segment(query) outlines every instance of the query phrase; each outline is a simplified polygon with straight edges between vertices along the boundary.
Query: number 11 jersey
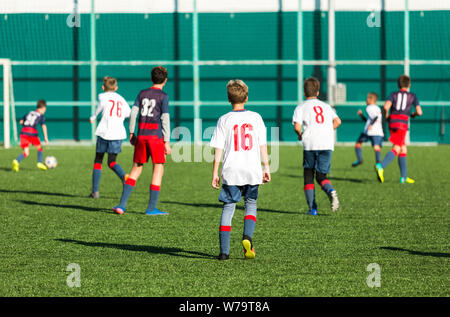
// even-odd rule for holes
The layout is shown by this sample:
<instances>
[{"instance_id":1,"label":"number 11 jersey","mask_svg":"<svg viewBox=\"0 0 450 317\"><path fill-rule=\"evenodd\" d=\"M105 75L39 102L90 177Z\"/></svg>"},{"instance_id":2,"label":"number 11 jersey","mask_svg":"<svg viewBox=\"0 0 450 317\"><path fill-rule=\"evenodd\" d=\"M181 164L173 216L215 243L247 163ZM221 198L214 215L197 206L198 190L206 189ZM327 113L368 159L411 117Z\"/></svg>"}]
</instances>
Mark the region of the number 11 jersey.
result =
<instances>
[{"instance_id":1,"label":"number 11 jersey","mask_svg":"<svg viewBox=\"0 0 450 317\"><path fill-rule=\"evenodd\" d=\"M223 149L223 161L221 175L223 184L240 186L247 185L255 185L262 184L262 172L260 150L260 146L267 144L266 135L266 129L262 117L256 112L245 110L240 110L236 111L232 111L220 117L209 145L214 148Z\"/></svg>"}]
</instances>

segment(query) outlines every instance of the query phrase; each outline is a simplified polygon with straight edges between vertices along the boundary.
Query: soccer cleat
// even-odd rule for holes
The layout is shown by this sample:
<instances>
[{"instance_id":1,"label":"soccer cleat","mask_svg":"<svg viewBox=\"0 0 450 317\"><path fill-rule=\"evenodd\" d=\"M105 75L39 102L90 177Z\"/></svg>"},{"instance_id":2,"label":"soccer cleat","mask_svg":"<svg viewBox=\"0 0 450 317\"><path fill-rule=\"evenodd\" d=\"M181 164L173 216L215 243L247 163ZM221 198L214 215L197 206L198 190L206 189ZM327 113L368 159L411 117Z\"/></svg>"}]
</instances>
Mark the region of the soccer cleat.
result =
<instances>
[{"instance_id":1,"label":"soccer cleat","mask_svg":"<svg viewBox=\"0 0 450 317\"><path fill-rule=\"evenodd\" d=\"M339 203L338 196L336 191L332 191L329 196L332 211L335 212L339 209Z\"/></svg>"},{"instance_id":2,"label":"soccer cleat","mask_svg":"<svg viewBox=\"0 0 450 317\"><path fill-rule=\"evenodd\" d=\"M155 208L155 209L151 211L147 209L145 213L147 215L168 215L168 213Z\"/></svg>"},{"instance_id":3,"label":"soccer cleat","mask_svg":"<svg viewBox=\"0 0 450 317\"><path fill-rule=\"evenodd\" d=\"M120 206L116 206L111 209L117 214L122 215L125 213L126 209Z\"/></svg>"},{"instance_id":4,"label":"soccer cleat","mask_svg":"<svg viewBox=\"0 0 450 317\"><path fill-rule=\"evenodd\" d=\"M229 259L229 255L221 253L220 255L219 253L218 260L227 260Z\"/></svg>"},{"instance_id":5,"label":"soccer cleat","mask_svg":"<svg viewBox=\"0 0 450 317\"><path fill-rule=\"evenodd\" d=\"M311 210L306 213L307 215L316 216L318 215L317 209L313 209Z\"/></svg>"},{"instance_id":6,"label":"soccer cleat","mask_svg":"<svg viewBox=\"0 0 450 317\"><path fill-rule=\"evenodd\" d=\"M13 160L13 171L18 172L19 170L19 165L20 165L18 161L16 160L17 159Z\"/></svg>"},{"instance_id":7,"label":"soccer cleat","mask_svg":"<svg viewBox=\"0 0 450 317\"><path fill-rule=\"evenodd\" d=\"M253 247L251 238L247 236L244 236L243 239L242 243L244 250L244 255L246 259L254 259L255 257L255 251Z\"/></svg>"},{"instance_id":8,"label":"soccer cleat","mask_svg":"<svg viewBox=\"0 0 450 317\"><path fill-rule=\"evenodd\" d=\"M412 179L408 177L405 178L403 177L400 178L400 183L403 184L407 184L405 183L411 184L415 183L415 180Z\"/></svg>"},{"instance_id":9,"label":"soccer cleat","mask_svg":"<svg viewBox=\"0 0 450 317\"><path fill-rule=\"evenodd\" d=\"M96 199L100 198L99 192L92 192L88 197L88 198L92 198Z\"/></svg>"},{"instance_id":10,"label":"soccer cleat","mask_svg":"<svg viewBox=\"0 0 450 317\"><path fill-rule=\"evenodd\" d=\"M381 164L379 163L378 162L375 166L375 170L377 174L377 177L380 183L384 183L384 170Z\"/></svg>"},{"instance_id":11,"label":"soccer cleat","mask_svg":"<svg viewBox=\"0 0 450 317\"><path fill-rule=\"evenodd\" d=\"M356 160L356 161L352 163L352 167L357 167L357 166L362 164L364 162L362 161Z\"/></svg>"},{"instance_id":12,"label":"soccer cleat","mask_svg":"<svg viewBox=\"0 0 450 317\"><path fill-rule=\"evenodd\" d=\"M45 171L47 170L47 166L40 162L37 163L37 168L41 170Z\"/></svg>"}]
</instances>

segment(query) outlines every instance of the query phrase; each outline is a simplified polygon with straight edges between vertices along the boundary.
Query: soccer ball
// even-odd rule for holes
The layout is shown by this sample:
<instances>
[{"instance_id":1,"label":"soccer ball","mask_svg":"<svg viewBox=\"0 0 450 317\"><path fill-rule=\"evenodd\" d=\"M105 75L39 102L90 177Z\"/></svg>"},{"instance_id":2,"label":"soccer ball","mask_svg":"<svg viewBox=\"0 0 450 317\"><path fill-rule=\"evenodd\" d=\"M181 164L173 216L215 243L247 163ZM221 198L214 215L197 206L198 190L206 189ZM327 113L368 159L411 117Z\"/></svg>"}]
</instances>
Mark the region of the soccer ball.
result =
<instances>
[{"instance_id":1,"label":"soccer ball","mask_svg":"<svg viewBox=\"0 0 450 317\"><path fill-rule=\"evenodd\" d=\"M57 161L55 157L53 156L47 156L45 159L45 164L49 169L53 169L56 168L57 164Z\"/></svg>"}]
</instances>

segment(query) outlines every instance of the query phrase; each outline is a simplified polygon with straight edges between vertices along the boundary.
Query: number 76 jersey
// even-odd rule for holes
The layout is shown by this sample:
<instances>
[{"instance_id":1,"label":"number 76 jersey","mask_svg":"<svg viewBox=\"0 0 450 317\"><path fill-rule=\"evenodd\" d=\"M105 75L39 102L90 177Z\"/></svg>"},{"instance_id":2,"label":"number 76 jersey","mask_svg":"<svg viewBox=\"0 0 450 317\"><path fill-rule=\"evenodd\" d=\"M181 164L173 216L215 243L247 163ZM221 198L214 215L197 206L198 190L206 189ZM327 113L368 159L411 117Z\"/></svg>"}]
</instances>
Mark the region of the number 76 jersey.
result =
<instances>
[{"instance_id":1,"label":"number 76 jersey","mask_svg":"<svg viewBox=\"0 0 450 317\"><path fill-rule=\"evenodd\" d=\"M247 185L257 185L262 183L262 172L260 150L260 146L267 144L266 135L266 129L262 117L256 112L244 110L232 111L220 117L209 145L214 148L223 149L223 160L221 176L223 184L240 186Z\"/></svg>"},{"instance_id":2,"label":"number 76 jersey","mask_svg":"<svg viewBox=\"0 0 450 317\"><path fill-rule=\"evenodd\" d=\"M317 99L309 99L296 107L293 117L293 124L298 123L303 127L302 139L304 150L308 151L323 150L334 150L335 137L334 136L333 120L338 117L337 115L330 105Z\"/></svg>"}]
</instances>

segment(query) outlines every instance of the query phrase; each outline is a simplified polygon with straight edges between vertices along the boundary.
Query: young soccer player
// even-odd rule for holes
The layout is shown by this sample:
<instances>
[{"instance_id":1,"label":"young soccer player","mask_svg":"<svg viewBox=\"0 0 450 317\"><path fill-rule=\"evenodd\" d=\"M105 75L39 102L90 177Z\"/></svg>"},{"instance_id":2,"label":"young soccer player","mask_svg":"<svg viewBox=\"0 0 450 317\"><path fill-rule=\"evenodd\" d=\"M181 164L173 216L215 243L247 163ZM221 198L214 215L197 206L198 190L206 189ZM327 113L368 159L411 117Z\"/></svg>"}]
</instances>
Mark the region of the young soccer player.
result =
<instances>
[{"instance_id":1,"label":"young soccer player","mask_svg":"<svg viewBox=\"0 0 450 317\"><path fill-rule=\"evenodd\" d=\"M222 182L222 187L219 197L219 201L223 202L223 208L219 230L220 252L218 259L225 260L229 259L231 226L236 204L244 197L245 206L244 229L242 242L245 258L250 259L255 258L255 251L252 242L252 238L256 223L258 189L260 184L267 182L271 179L268 160L266 136L266 130L263 120L258 113L246 110L244 106L248 99L248 87L242 80L231 80L227 85L228 99L232 106L232 111L220 117L209 145L215 149L215 154L213 166L212 187L216 189L220 188L219 166L223 153L223 162L221 174ZM261 168L261 160L263 163L264 169Z\"/></svg>"},{"instance_id":2,"label":"young soccer player","mask_svg":"<svg viewBox=\"0 0 450 317\"><path fill-rule=\"evenodd\" d=\"M113 211L118 214L123 214L126 209L126 204L143 169L143 164L147 163L151 155L153 166L153 173L150 188L150 196L148 206L146 211L146 215L168 215L168 213L163 212L156 208L159 196L166 158L166 154L171 155L170 138L170 119L168 109L169 98L167 94L162 90L167 81L167 69L161 66L158 66L152 69L151 76L153 86L140 92L137 97L131 111L129 128L130 134L130 142L135 146L134 155L134 163L129 177L125 182L121 198L119 205L113 207ZM139 113L137 138L135 132L136 118Z\"/></svg>"},{"instance_id":3,"label":"young soccer player","mask_svg":"<svg viewBox=\"0 0 450 317\"><path fill-rule=\"evenodd\" d=\"M298 136L298 139L303 141L304 190L308 207L309 209L308 214L313 215L317 215L317 207L315 199L314 174L317 181L328 196L331 204L332 211L336 212L339 207L339 202L337 194L326 175L330 172L332 151L334 150L334 131L341 123L341 121L330 105L317 99L320 88L320 82L315 78L310 77L304 81L304 94L306 98L305 102L297 106L294 112L293 119L294 129Z\"/></svg>"},{"instance_id":4,"label":"young soccer player","mask_svg":"<svg viewBox=\"0 0 450 317\"><path fill-rule=\"evenodd\" d=\"M389 124L390 136L389 141L394 144L392 150L388 152L381 163L376 164L375 169L378 179L382 184L384 181L384 170L398 154L398 162L401 176L400 179L400 183L414 183L415 181L407 176L407 163L406 165L407 147L405 141L406 134L409 128L409 117L414 118L417 116L421 116L423 112L419 104L418 98L415 94L408 91L411 86L411 81L409 76L405 75L401 75L398 79L398 83L399 91L391 93L385 103L384 107ZM415 107L415 112L411 113L412 107Z\"/></svg>"},{"instance_id":5,"label":"young soccer player","mask_svg":"<svg viewBox=\"0 0 450 317\"><path fill-rule=\"evenodd\" d=\"M98 95L99 100L97 108L94 114L90 117L90 122L94 123L99 113L102 112L102 118L96 130L97 139L96 148L92 178L92 190L89 198L99 198L99 187L102 170L102 165L104 154L108 152L108 165L123 182L125 181L125 173L120 165L116 161L118 155L121 151L122 140L127 138L125 127L123 125L125 118L129 117L131 111L129 106L123 97L116 92L118 88L117 81L115 78L107 76L103 78L103 84L102 88L104 92Z\"/></svg>"},{"instance_id":6,"label":"young soccer player","mask_svg":"<svg viewBox=\"0 0 450 317\"><path fill-rule=\"evenodd\" d=\"M384 135L382 127L382 115L381 110L376 104L378 99L378 95L374 92L370 92L367 96L366 101L367 105L366 110L368 118L364 116L361 110L358 111L358 115L360 116L362 120L366 122L364 130L359 137L356 143L355 148L357 159L352 165L353 168L363 163L362 152L361 148L363 143L370 140L372 146L375 152L376 163L380 163L381 151L382 143Z\"/></svg>"},{"instance_id":7,"label":"young soccer player","mask_svg":"<svg viewBox=\"0 0 450 317\"><path fill-rule=\"evenodd\" d=\"M45 100L38 100L37 107L35 111L31 111L27 114L20 120L20 124L23 126L20 135L20 145L23 151L13 162L13 170L18 173L19 167L21 161L26 158L29 154L29 148L30 144L36 147L38 152L37 159L37 167L42 170L47 170L47 167L42 163L43 157L43 150L38 134L37 127L40 123L44 135L45 145L48 145L48 140L47 127L45 123L45 119L44 115L46 111L47 107Z\"/></svg>"}]
</instances>

